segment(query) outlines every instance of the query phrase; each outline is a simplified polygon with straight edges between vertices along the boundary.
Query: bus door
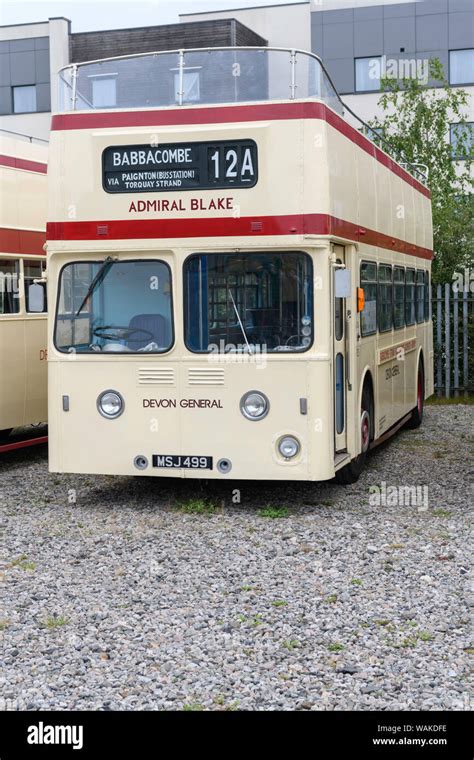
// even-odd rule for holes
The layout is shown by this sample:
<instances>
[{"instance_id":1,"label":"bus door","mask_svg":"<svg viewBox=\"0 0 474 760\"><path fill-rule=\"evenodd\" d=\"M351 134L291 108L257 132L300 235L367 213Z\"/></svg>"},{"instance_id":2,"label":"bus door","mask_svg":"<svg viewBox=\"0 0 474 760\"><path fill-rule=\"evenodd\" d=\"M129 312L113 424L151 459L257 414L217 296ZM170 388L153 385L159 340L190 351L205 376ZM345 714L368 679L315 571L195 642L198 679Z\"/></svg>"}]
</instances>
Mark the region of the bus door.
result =
<instances>
[{"instance_id":1,"label":"bus door","mask_svg":"<svg viewBox=\"0 0 474 760\"><path fill-rule=\"evenodd\" d=\"M39 284L34 281L43 277L45 262L41 261L23 260L24 277L25 317L24 321L25 331L25 346L26 362L25 385L25 423L47 422L47 317L46 290L45 283Z\"/></svg>"},{"instance_id":2,"label":"bus door","mask_svg":"<svg viewBox=\"0 0 474 760\"><path fill-rule=\"evenodd\" d=\"M348 317L346 301L350 294L350 272L345 267L345 254L343 246L334 245L332 249L334 254L333 263L333 367L334 395L334 434L335 454L345 451L347 447L347 394L348 370L347 321Z\"/></svg>"}]
</instances>

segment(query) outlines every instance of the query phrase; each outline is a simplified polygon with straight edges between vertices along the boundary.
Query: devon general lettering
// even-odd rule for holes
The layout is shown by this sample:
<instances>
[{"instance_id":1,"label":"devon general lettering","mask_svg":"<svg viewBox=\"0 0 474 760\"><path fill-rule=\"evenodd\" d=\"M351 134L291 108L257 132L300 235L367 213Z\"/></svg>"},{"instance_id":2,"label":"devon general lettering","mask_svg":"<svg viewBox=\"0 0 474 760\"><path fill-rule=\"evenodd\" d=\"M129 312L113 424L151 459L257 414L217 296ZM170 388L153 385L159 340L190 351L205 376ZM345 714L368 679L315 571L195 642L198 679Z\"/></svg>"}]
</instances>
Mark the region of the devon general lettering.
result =
<instances>
[{"instance_id":1,"label":"devon general lettering","mask_svg":"<svg viewBox=\"0 0 474 760\"><path fill-rule=\"evenodd\" d=\"M223 407L220 399L183 399L179 400L171 398L167 398L163 399L143 399L143 408L175 408L179 405L182 408L201 408L205 409L216 408L222 409Z\"/></svg>"}]
</instances>

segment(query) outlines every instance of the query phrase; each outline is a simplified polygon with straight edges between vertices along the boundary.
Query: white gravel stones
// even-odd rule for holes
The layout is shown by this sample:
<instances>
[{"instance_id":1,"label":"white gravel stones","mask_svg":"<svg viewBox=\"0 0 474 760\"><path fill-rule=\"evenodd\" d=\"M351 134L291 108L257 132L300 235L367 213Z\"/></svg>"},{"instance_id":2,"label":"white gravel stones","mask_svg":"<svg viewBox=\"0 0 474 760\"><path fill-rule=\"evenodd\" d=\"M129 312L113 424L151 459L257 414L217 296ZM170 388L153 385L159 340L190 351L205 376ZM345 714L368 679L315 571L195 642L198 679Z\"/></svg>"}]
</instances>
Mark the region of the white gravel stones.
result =
<instances>
[{"instance_id":1,"label":"white gravel stones","mask_svg":"<svg viewBox=\"0 0 474 760\"><path fill-rule=\"evenodd\" d=\"M2 565L4 609L0 616L4 663L0 677L0 709L232 709L349 710L469 709L467 661L474 651L469 637L468 512L472 496L468 473L472 471L474 409L464 406L428 407L423 428L404 432L374 454L358 484L344 488L335 484L208 482L47 474L46 449L14 453L0 459L0 495L7 549ZM426 510L410 505L375 506L369 499L370 486L429 486L429 504ZM211 498L218 506L213 514L188 514L178 507L191 498ZM276 520L261 516L259 509L268 506L288 508L288 516ZM232 491L241 491L241 504L233 504ZM69 503L74 488L77 503Z\"/></svg>"}]
</instances>

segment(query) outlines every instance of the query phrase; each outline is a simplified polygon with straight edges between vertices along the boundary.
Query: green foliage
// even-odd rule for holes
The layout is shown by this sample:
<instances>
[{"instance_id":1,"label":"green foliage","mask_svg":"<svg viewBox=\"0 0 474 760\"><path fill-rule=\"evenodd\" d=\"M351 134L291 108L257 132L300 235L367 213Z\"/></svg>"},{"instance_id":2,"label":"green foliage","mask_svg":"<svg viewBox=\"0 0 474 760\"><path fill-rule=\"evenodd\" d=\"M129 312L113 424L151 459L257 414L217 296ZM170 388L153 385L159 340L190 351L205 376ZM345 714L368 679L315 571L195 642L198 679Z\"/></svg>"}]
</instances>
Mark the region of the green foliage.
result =
<instances>
[{"instance_id":1,"label":"green foliage","mask_svg":"<svg viewBox=\"0 0 474 760\"><path fill-rule=\"evenodd\" d=\"M179 509L187 514L204 515L208 515L216 513L217 506L213 503L207 500L201 499L195 498L197 499L191 499L179 505L178 509Z\"/></svg>"},{"instance_id":2,"label":"green foliage","mask_svg":"<svg viewBox=\"0 0 474 760\"><path fill-rule=\"evenodd\" d=\"M44 627L49 629L53 629L61 627L68 623L68 619L62 616L50 616L45 619L43 623Z\"/></svg>"},{"instance_id":3,"label":"green foliage","mask_svg":"<svg viewBox=\"0 0 474 760\"><path fill-rule=\"evenodd\" d=\"M454 273L473 266L474 236L472 221L474 217L474 182L470 172L474 157L474 146L469 138L470 132L465 116L469 103L469 93L458 87L451 87L446 79L441 62L437 58L429 60L429 78L438 82L436 89L429 89L422 85L416 77L399 80L392 78L384 78L381 84L383 91L378 104L384 115L371 121L370 125L382 137L389 141L404 162L424 164L428 170L428 184L432 197L434 246L433 279L434 284L451 281ZM453 161L453 149L449 140L450 124L458 123L456 157L463 157L462 161Z\"/></svg>"},{"instance_id":4,"label":"green foliage","mask_svg":"<svg viewBox=\"0 0 474 760\"><path fill-rule=\"evenodd\" d=\"M300 642L298 640L294 639L288 639L290 640L285 640L282 645L283 647L289 651L292 651L300 646Z\"/></svg>"},{"instance_id":5,"label":"green foliage","mask_svg":"<svg viewBox=\"0 0 474 760\"><path fill-rule=\"evenodd\" d=\"M269 504L266 508L260 509L258 513L260 517L274 519L284 518L288 516L289 512L286 507L274 507Z\"/></svg>"}]
</instances>

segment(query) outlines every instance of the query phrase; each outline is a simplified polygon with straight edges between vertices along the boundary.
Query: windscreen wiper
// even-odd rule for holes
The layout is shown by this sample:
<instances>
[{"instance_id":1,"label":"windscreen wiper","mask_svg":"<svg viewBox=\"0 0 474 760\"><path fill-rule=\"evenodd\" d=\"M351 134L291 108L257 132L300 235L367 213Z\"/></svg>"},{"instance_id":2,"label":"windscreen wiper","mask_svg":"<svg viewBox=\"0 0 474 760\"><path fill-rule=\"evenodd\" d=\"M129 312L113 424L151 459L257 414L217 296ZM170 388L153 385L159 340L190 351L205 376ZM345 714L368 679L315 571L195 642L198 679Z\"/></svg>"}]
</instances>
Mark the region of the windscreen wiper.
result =
<instances>
[{"instance_id":1,"label":"windscreen wiper","mask_svg":"<svg viewBox=\"0 0 474 760\"><path fill-rule=\"evenodd\" d=\"M251 354L252 352L245 330L242 321L237 307L231 291L232 290L228 289L228 293L232 302L235 313L246 344L249 353Z\"/></svg>"},{"instance_id":2,"label":"windscreen wiper","mask_svg":"<svg viewBox=\"0 0 474 760\"><path fill-rule=\"evenodd\" d=\"M104 279L114 261L114 258L109 256L104 261L91 283L83 300L78 310L75 315L77 317L80 313L84 307L90 297L99 285Z\"/></svg>"}]
</instances>

